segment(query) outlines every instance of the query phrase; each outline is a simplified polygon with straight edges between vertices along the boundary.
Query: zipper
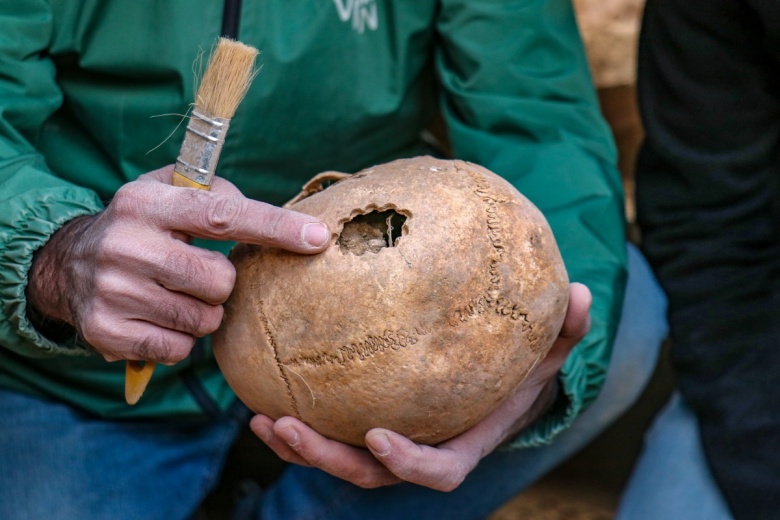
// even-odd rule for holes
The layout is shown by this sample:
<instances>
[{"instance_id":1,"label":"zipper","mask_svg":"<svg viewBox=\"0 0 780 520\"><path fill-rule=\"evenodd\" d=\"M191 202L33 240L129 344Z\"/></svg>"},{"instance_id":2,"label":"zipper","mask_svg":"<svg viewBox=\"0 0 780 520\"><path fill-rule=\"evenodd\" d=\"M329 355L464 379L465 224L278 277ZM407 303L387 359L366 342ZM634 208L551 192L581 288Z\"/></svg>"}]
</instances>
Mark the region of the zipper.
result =
<instances>
[{"instance_id":1,"label":"zipper","mask_svg":"<svg viewBox=\"0 0 780 520\"><path fill-rule=\"evenodd\" d=\"M234 40L238 40L239 26L242 0L225 0L224 4L222 25L221 34L224 37L229 38Z\"/></svg>"}]
</instances>

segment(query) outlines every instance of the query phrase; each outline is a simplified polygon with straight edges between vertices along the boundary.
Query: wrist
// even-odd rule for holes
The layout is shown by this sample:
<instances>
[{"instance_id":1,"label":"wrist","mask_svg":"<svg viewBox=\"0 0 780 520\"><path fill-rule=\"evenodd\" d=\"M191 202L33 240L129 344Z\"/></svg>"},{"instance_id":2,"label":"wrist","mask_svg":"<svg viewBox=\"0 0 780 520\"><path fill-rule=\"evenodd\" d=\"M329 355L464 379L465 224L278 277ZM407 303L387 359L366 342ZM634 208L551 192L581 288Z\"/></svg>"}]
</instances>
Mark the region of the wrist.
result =
<instances>
[{"instance_id":1,"label":"wrist","mask_svg":"<svg viewBox=\"0 0 780 520\"><path fill-rule=\"evenodd\" d=\"M560 385L556 374L545 383L530 408L520 417L511 430L510 434L510 438L531 425L551 409L557 401L560 393Z\"/></svg>"},{"instance_id":2,"label":"wrist","mask_svg":"<svg viewBox=\"0 0 780 520\"><path fill-rule=\"evenodd\" d=\"M556 376L551 378L540 393L539 399L537 399L538 407L538 412L534 418L534 420L540 417L552 408L558 399L560 392L560 384L556 373Z\"/></svg>"},{"instance_id":3,"label":"wrist","mask_svg":"<svg viewBox=\"0 0 780 520\"><path fill-rule=\"evenodd\" d=\"M76 334L75 328L68 323L42 314L42 313L28 302L26 309L26 315L28 320L39 334L56 343L64 343Z\"/></svg>"},{"instance_id":4,"label":"wrist","mask_svg":"<svg viewBox=\"0 0 780 520\"><path fill-rule=\"evenodd\" d=\"M34 254L28 277L28 283L26 289L28 316L36 327L56 328L61 325L74 323L74 315L69 295L73 293L70 287L69 260L75 249L77 240L91 220L92 216L82 216L70 221L52 235L50 239Z\"/></svg>"}]
</instances>

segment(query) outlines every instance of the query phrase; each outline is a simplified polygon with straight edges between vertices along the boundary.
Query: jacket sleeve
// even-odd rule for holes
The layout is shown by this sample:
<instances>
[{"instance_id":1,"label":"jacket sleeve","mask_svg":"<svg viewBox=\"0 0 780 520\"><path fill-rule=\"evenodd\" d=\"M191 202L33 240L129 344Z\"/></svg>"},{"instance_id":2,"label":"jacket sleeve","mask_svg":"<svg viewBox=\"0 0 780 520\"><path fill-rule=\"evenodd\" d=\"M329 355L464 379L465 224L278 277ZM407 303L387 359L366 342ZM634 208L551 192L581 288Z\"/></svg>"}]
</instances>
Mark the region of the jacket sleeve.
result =
<instances>
[{"instance_id":1,"label":"jacket sleeve","mask_svg":"<svg viewBox=\"0 0 780 520\"><path fill-rule=\"evenodd\" d=\"M646 4L639 54L639 101L647 136L637 163L637 204L643 239L642 246L668 296L672 344L672 361L678 386L686 402L695 412L709 466L735 518L774 518L780 508L780 424L778 378L780 363L780 49L778 2L768 0L670 0Z\"/></svg>"},{"instance_id":2,"label":"jacket sleeve","mask_svg":"<svg viewBox=\"0 0 780 520\"><path fill-rule=\"evenodd\" d=\"M483 165L509 180L545 214L555 235L571 280L587 284L593 295L591 332L577 345L560 372L561 393L551 409L511 443L512 448L547 443L566 427L595 399L603 383L619 318L625 286L626 270L622 185L616 167L616 152L609 129L602 118L570 1L564 0L507 1L503 0L444 0L438 26L441 44L435 60L443 89L442 106L455 156Z\"/></svg>"},{"instance_id":3,"label":"jacket sleeve","mask_svg":"<svg viewBox=\"0 0 780 520\"><path fill-rule=\"evenodd\" d=\"M33 255L59 227L75 217L100 211L102 204L95 193L62 180L48 170L45 160L35 149L35 142L48 118L62 104L62 95L56 83L54 66L48 56L47 50L52 30L52 19L47 2L39 1L13 2L13 7L0 7L0 302L0 345L23 355L40 356L59 354L83 354L85 350L72 344L57 344L42 336L28 320L25 290Z\"/></svg>"}]
</instances>

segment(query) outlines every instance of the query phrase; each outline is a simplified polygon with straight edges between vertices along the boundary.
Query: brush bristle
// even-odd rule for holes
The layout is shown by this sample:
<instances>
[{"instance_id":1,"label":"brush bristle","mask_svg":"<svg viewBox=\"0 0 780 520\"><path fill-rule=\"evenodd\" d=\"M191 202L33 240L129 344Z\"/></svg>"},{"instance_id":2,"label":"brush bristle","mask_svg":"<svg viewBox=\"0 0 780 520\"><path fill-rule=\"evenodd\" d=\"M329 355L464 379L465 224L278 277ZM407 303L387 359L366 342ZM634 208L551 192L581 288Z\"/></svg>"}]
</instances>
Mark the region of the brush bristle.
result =
<instances>
[{"instance_id":1,"label":"brush bristle","mask_svg":"<svg viewBox=\"0 0 780 520\"><path fill-rule=\"evenodd\" d=\"M231 119L246 93L255 75L255 60L260 51L255 48L227 38L220 39L211 57L197 94L195 105L215 117Z\"/></svg>"}]
</instances>

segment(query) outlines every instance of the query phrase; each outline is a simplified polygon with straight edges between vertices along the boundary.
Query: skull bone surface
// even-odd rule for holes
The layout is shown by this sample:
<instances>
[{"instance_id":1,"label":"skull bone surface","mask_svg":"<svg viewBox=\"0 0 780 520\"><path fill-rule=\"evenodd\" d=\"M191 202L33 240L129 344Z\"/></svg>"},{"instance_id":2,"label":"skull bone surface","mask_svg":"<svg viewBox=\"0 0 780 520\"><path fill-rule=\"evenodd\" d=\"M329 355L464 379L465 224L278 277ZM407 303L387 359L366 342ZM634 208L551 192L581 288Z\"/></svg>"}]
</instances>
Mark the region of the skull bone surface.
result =
<instances>
[{"instance_id":1,"label":"skull bone surface","mask_svg":"<svg viewBox=\"0 0 780 520\"><path fill-rule=\"evenodd\" d=\"M236 286L225 307L224 323L213 336L216 359L229 384L248 408L276 419L283 416L296 416L326 437L363 447L365 434L373 427L389 428L419 443L435 445L474 426L514 391L549 350L560 329L568 302L568 279L555 239L542 213L503 178L473 163L421 157L394 161L347 176L323 190L317 179L288 207L321 218L333 232L330 248L318 255L302 255L274 248L240 244L229 255L237 270Z\"/></svg>"}]
</instances>

